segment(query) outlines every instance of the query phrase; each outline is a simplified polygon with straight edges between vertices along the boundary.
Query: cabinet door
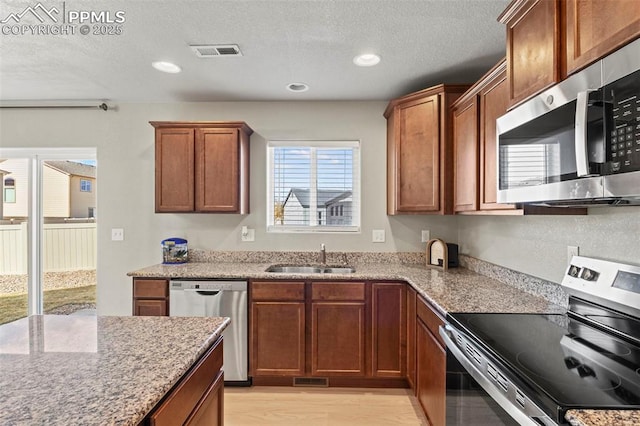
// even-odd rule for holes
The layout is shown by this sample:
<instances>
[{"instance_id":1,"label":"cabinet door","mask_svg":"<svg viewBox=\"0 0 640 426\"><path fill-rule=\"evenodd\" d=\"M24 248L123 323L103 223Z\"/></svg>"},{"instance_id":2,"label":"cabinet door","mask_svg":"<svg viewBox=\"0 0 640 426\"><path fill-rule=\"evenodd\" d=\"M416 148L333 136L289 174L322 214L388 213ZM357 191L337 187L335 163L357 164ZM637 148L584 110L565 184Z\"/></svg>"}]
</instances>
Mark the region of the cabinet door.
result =
<instances>
[{"instance_id":1,"label":"cabinet door","mask_svg":"<svg viewBox=\"0 0 640 426\"><path fill-rule=\"evenodd\" d=\"M446 421L446 354L445 350L438 342L422 321L417 320L417 397L431 425L445 425Z\"/></svg>"},{"instance_id":2,"label":"cabinet door","mask_svg":"<svg viewBox=\"0 0 640 426\"><path fill-rule=\"evenodd\" d=\"M196 179L195 210L201 212L239 212L240 178L239 131L235 129L196 129L196 158L195 173Z\"/></svg>"},{"instance_id":3,"label":"cabinet door","mask_svg":"<svg viewBox=\"0 0 640 426\"><path fill-rule=\"evenodd\" d=\"M185 426L222 426L224 423L224 377L221 371L215 380L210 386L201 400L185 423Z\"/></svg>"},{"instance_id":4,"label":"cabinet door","mask_svg":"<svg viewBox=\"0 0 640 426\"><path fill-rule=\"evenodd\" d=\"M168 316L168 305L166 299L134 299L134 311L133 316Z\"/></svg>"},{"instance_id":5,"label":"cabinet door","mask_svg":"<svg viewBox=\"0 0 640 426\"><path fill-rule=\"evenodd\" d=\"M365 376L365 302L312 302L311 306L312 312L311 337L311 375L316 376Z\"/></svg>"},{"instance_id":6,"label":"cabinet door","mask_svg":"<svg viewBox=\"0 0 640 426\"><path fill-rule=\"evenodd\" d=\"M508 96L508 89L505 66L503 62L501 70L494 78L488 81L480 93L480 206L480 210L515 209L513 204L497 204L497 131L496 120L507 112Z\"/></svg>"},{"instance_id":7,"label":"cabinet door","mask_svg":"<svg viewBox=\"0 0 640 426\"><path fill-rule=\"evenodd\" d=\"M406 296L405 283L371 283L371 297L372 331L373 335L372 342L372 376L377 377L406 377Z\"/></svg>"},{"instance_id":8,"label":"cabinet door","mask_svg":"<svg viewBox=\"0 0 640 426\"><path fill-rule=\"evenodd\" d=\"M457 106L453 113L454 159L454 211L458 212L467 211L474 211L478 209L478 131L478 113L477 100L474 95L469 101Z\"/></svg>"},{"instance_id":9,"label":"cabinet door","mask_svg":"<svg viewBox=\"0 0 640 426\"><path fill-rule=\"evenodd\" d=\"M522 0L512 4L509 10L504 13L499 20L507 25L507 69L509 85L509 105L512 107L558 82L560 77L559 66L559 0Z\"/></svg>"},{"instance_id":10,"label":"cabinet door","mask_svg":"<svg viewBox=\"0 0 640 426\"><path fill-rule=\"evenodd\" d=\"M640 1L634 0L565 0L566 13L564 21L566 40L566 76L586 66L634 39L640 35Z\"/></svg>"},{"instance_id":11,"label":"cabinet door","mask_svg":"<svg viewBox=\"0 0 640 426\"><path fill-rule=\"evenodd\" d=\"M395 192L397 211L402 212L436 212L440 210L440 108L439 95L434 95L398 106L397 126L398 126L397 142L395 146L396 170L396 185Z\"/></svg>"},{"instance_id":12,"label":"cabinet door","mask_svg":"<svg viewBox=\"0 0 640 426\"><path fill-rule=\"evenodd\" d=\"M194 210L194 133L193 129L177 128L163 128L156 129L155 150L155 212L190 212Z\"/></svg>"},{"instance_id":13,"label":"cabinet door","mask_svg":"<svg viewBox=\"0 0 640 426\"><path fill-rule=\"evenodd\" d=\"M250 354L252 376L302 376L305 372L305 302L260 301L251 303L251 328L250 332L251 340Z\"/></svg>"}]
</instances>

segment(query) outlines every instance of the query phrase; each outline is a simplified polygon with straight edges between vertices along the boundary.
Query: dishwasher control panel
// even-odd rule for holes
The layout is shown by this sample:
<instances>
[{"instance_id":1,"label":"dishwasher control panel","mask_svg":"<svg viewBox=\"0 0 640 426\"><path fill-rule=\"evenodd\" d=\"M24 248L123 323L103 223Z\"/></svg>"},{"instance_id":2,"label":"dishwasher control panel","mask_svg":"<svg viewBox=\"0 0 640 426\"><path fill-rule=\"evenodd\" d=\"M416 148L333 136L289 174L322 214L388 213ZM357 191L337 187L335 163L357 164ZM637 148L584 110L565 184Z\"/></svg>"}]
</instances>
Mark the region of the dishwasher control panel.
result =
<instances>
[{"instance_id":1,"label":"dishwasher control panel","mask_svg":"<svg viewBox=\"0 0 640 426\"><path fill-rule=\"evenodd\" d=\"M213 280L209 281L199 280L170 280L170 290L175 291L183 290L184 291L247 291L247 281L217 281Z\"/></svg>"}]
</instances>

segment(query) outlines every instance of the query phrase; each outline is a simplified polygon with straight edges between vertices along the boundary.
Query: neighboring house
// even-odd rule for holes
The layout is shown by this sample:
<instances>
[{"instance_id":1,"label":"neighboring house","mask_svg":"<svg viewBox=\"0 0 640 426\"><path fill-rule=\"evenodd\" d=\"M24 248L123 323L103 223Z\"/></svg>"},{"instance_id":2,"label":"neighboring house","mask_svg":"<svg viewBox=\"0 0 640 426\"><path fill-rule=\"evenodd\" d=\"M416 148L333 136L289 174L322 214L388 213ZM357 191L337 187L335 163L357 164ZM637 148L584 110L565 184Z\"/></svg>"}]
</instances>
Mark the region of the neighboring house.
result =
<instances>
[{"instance_id":1,"label":"neighboring house","mask_svg":"<svg viewBox=\"0 0 640 426\"><path fill-rule=\"evenodd\" d=\"M352 198L352 191L319 189L317 192L316 213L314 219L316 225L347 225L351 224ZM283 225L298 225L305 226L310 225L310 193L309 189L297 188L292 188L283 203L284 213Z\"/></svg>"},{"instance_id":2,"label":"neighboring house","mask_svg":"<svg viewBox=\"0 0 640 426\"><path fill-rule=\"evenodd\" d=\"M71 161L45 161L43 169L43 214L46 219L85 218L96 217L96 167ZM0 162L2 169L9 173L2 176L3 186L2 219L25 219L28 215L28 159L7 159Z\"/></svg>"}]
</instances>

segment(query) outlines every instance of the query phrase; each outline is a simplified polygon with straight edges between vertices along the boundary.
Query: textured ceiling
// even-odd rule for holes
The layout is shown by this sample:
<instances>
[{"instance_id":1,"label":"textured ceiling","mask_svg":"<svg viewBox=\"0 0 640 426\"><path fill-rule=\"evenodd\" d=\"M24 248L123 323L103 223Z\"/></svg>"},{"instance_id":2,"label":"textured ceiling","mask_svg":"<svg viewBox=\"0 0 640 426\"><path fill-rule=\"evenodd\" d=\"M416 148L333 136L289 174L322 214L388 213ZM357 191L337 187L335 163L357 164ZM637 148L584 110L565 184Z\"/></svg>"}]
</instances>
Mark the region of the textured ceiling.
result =
<instances>
[{"instance_id":1,"label":"textured ceiling","mask_svg":"<svg viewBox=\"0 0 640 426\"><path fill-rule=\"evenodd\" d=\"M5 35L8 26L40 23L33 14L27 13L17 22L13 18L5 23L0 36L0 100L43 100L98 99L139 102L266 100L386 100L439 83L471 83L504 56L506 30L496 19L509 0L362 0L323 0L145 1L43 0L45 8L55 7L61 11L124 11L121 35L81 35L77 24L73 35ZM208 59L197 58L190 48L189 44L224 44L237 43L245 56ZM0 4L0 20L6 20L11 13L19 14L29 6L35 7L39 1L3 0ZM374 51L382 57L381 64L371 68L356 67L352 61L355 54ZM159 60L173 61L184 69L181 74L165 74L152 69L151 62ZM311 89L303 93L289 93L284 87L291 82L305 82Z\"/></svg>"}]
</instances>

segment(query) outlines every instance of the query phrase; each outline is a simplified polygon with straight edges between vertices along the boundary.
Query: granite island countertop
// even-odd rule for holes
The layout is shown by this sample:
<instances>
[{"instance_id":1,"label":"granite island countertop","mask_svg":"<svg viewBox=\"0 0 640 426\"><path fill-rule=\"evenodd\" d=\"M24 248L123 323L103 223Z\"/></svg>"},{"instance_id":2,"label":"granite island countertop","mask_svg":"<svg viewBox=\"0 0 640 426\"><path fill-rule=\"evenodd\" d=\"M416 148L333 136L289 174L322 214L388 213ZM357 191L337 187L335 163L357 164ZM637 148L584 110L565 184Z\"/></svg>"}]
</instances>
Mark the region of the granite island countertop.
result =
<instances>
[{"instance_id":1,"label":"granite island countertop","mask_svg":"<svg viewBox=\"0 0 640 426\"><path fill-rule=\"evenodd\" d=\"M178 265L155 265L131 272L127 275L134 277L173 278L282 279L386 280L396 280L405 281L444 315L451 312L564 313L566 308L551 302L547 299L464 268L455 268L444 271L428 268L419 264L385 263L373 263L353 264L356 270L354 274L297 274L264 272L273 263L229 262L195 262ZM565 418L574 426L611 426L640 424L640 410L569 410Z\"/></svg>"},{"instance_id":2,"label":"granite island countertop","mask_svg":"<svg viewBox=\"0 0 640 426\"><path fill-rule=\"evenodd\" d=\"M0 425L137 425L203 354L213 345L229 322L229 318L128 317L63 316L46 315L28 317L0 326Z\"/></svg>"}]
</instances>

